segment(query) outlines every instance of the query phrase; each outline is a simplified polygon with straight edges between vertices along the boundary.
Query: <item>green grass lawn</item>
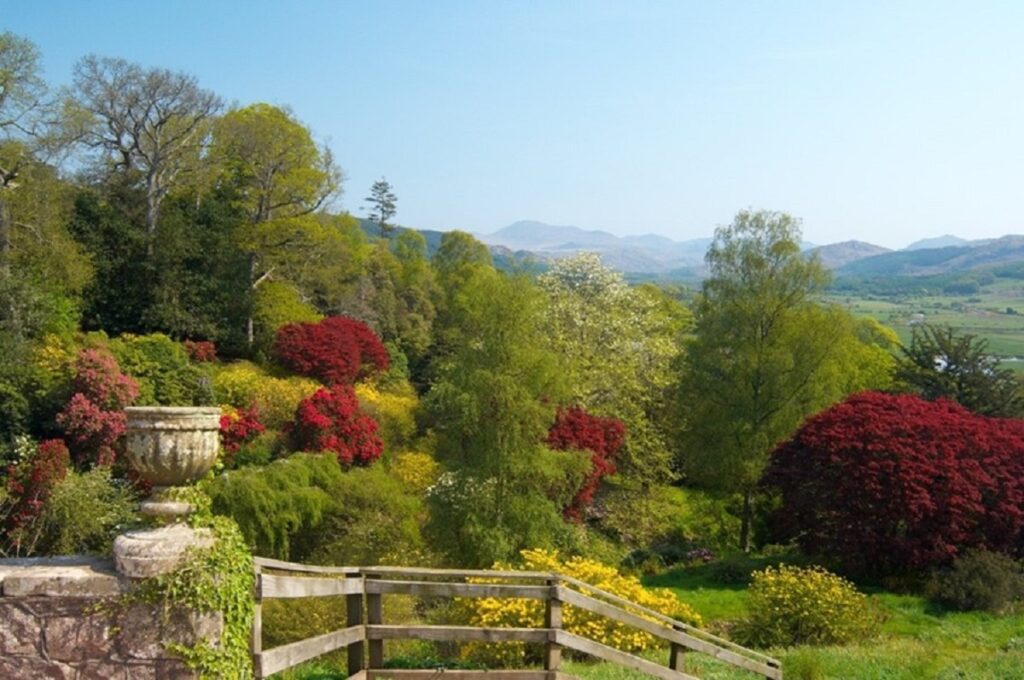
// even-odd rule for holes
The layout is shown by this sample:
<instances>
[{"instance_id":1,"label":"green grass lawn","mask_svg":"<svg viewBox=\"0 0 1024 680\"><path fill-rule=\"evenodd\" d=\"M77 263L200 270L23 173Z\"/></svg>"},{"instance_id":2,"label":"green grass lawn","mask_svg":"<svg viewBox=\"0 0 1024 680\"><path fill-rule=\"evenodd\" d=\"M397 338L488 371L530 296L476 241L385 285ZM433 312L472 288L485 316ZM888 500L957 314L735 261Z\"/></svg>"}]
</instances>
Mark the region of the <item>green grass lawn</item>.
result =
<instances>
[{"instance_id":1,"label":"green grass lawn","mask_svg":"<svg viewBox=\"0 0 1024 680\"><path fill-rule=\"evenodd\" d=\"M887 616L879 638L864 643L843 647L801 647L763 650L782 661L786 680L955 680L1024 680L1024 613L1002 616L973 612L947 612L937 609L923 597L868 590ZM738 585L724 585L714 581L707 566L673 571L644 579L646 585L669 588L701 614L711 629L721 629L725 623L745 616L746 589ZM587 680L638 680L649 676L608 663L567 660L562 666L565 672ZM736 670L699 653L686 655L686 672L708 680L736 680L756 678L752 673ZM337 665L310 665L281 676L282 680L340 680L346 676ZM667 660L667 650L655 650L647 656L663 663Z\"/></svg>"}]
</instances>

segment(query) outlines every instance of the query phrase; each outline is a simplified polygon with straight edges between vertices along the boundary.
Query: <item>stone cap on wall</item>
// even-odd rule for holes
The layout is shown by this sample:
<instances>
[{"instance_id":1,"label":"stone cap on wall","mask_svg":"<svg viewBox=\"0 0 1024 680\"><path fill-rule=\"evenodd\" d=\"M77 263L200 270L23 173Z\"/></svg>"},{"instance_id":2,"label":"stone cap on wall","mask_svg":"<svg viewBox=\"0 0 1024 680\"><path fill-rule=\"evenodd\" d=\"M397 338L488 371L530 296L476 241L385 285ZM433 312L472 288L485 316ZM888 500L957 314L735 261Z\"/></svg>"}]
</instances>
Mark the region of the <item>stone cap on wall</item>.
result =
<instances>
[{"instance_id":1,"label":"stone cap on wall","mask_svg":"<svg viewBox=\"0 0 1024 680\"><path fill-rule=\"evenodd\" d=\"M76 597L90 598L120 595L128 589L128 583L118 575L111 560L88 556L61 556L41 558L12 558L0 559L0 597L31 596Z\"/></svg>"}]
</instances>

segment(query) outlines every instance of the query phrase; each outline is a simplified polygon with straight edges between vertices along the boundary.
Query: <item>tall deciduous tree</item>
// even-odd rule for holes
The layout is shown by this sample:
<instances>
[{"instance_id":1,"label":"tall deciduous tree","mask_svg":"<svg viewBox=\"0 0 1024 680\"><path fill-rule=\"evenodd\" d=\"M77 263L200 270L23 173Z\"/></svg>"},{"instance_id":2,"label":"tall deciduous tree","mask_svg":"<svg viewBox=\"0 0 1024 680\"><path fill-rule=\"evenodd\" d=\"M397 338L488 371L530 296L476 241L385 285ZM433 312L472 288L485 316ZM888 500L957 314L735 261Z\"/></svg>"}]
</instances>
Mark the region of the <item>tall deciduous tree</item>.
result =
<instances>
[{"instance_id":1,"label":"tall deciduous tree","mask_svg":"<svg viewBox=\"0 0 1024 680\"><path fill-rule=\"evenodd\" d=\"M317 220L313 214L339 193L342 176L329 149L316 144L309 129L297 120L289 111L266 104L256 104L228 112L214 125L210 158L222 169L222 182L233 194L247 218L238 235L239 246L249 255L250 267L249 286L253 292L263 283L274 278L288 280L294 279L294 270L319 251L317 244L332 236L330 225ZM251 315L247 324L247 334L251 345L254 338L253 319Z\"/></svg>"},{"instance_id":2,"label":"tall deciduous tree","mask_svg":"<svg viewBox=\"0 0 1024 680\"><path fill-rule=\"evenodd\" d=\"M849 364L851 350L864 344L846 312L817 304L816 297L828 282L828 274L817 260L800 255L800 233L797 221L784 213L743 211L730 226L719 228L706 257L710 275L703 285L696 315L695 337L688 343L680 401L687 425L682 440L684 470L691 480L721 494L739 494L742 499L740 546L747 551L750 547L755 493L770 452L799 426L806 416L843 398L848 392L873 386L868 383L887 371L865 370ZM878 353L877 361L885 363L885 352Z\"/></svg>"},{"instance_id":3,"label":"tall deciduous tree","mask_svg":"<svg viewBox=\"0 0 1024 680\"><path fill-rule=\"evenodd\" d=\"M73 106L89 117L80 132L80 139L87 146L100 152L114 170L137 176L145 191L146 205L145 226L149 239L149 252L152 253L160 207L181 176L198 165L202 146L208 135L208 124L221 106L221 100L213 93L199 87L194 77L157 68L148 69L119 58L104 58L90 55L79 61L73 72Z\"/></svg>"},{"instance_id":4,"label":"tall deciduous tree","mask_svg":"<svg viewBox=\"0 0 1024 680\"><path fill-rule=\"evenodd\" d=\"M509 278L489 268L479 268L466 279L452 313L464 331L459 343L444 361L425 403L439 435L439 455L449 469L429 497L432 513L428 529L445 552L461 563L488 564L497 559L510 559L517 550L533 544L552 547L562 523L560 510L574 495L589 464L585 456L568 456L550 451L541 444L555 416L555 406L563 395L556 356L545 347L541 293L524 278Z\"/></svg>"},{"instance_id":5,"label":"tall deciduous tree","mask_svg":"<svg viewBox=\"0 0 1024 680\"><path fill-rule=\"evenodd\" d=\"M971 334L957 334L951 327L914 327L910 346L901 348L902 355L896 377L902 386L930 400L946 396L978 414L1005 417L1019 417L1024 411L1024 398L1020 384L1012 371L1001 367L998 358L989 354L987 341Z\"/></svg>"},{"instance_id":6,"label":"tall deciduous tree","mask_svg":"<svg viewBox=\"0 0 1024 680\"><path fill-rule=\"evenodd\" d=\"M625 475L644 484L666 481L671 478L671 456L664 431L656 420L657 413L676 377L671 366L679 351L678 339L679 321L661 307L670 302L655 291L630 288L620 274L604 266L596 253L583 253L572 257L559 260L537 279L550 298L545 313L551 346L558 353L571 395L570 401L598 415L618 418L625 423L627 432L625 448L620 454L620 469ZM691 314L678 304L677 314L688 320Z\"/></svg>"},{"instance_id":7,"label":"tall deciduous tree","mask_svg":"<svg viewBox=\"0 0 1024 680\"><path fill-rule=\"evenodd\" d=\"M383 177L372 185L370 195L364 200L372 206L368 217L372 221L377 223L381 238L389 238L396 228L390 221L396 213L397 196L395 195L389 182Z\"/></svg>"}]
</instances>

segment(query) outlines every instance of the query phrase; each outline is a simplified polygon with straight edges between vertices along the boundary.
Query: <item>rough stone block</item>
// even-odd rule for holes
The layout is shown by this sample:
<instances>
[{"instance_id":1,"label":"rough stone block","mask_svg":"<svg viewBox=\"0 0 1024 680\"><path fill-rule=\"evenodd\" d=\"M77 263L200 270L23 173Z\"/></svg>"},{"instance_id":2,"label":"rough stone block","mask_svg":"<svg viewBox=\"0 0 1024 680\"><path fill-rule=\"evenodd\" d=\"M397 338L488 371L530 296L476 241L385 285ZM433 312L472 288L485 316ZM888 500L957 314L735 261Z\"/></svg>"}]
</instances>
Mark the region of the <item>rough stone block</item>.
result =
<instances>
[{"instance_id":1,"label":"rough stone block","mask_svg":"<svg viewBox=\"0 0 1024 680\"><path fill-rule=\"evenodd\" d=\"M111 622L108 616L100 614L94 614L77 617L60 617L47 619L44 624L45 649L50 658L60 661L79 661L103 659L109 654L111 647Z\"/></svg>"},{"instance_id":2,"label":"rough stone block","mask_svg":"<svg viewBox=\"0 0 1024 680\"><path fill-rule=\"evenodd\" d=\"M38 656L41 650L42 638L42 624L33 613L25 607L13 602L5 602L0 599L0 656L25 654Z\"/></svg>"},{"instance_id":3,"label":"rough stone block","mask_svg":"<svg viewBox=\"0 0 1024 680\"><path fill-rule=\"evenodd\" d=\"M7 680L74 680L76 673L71 666L58 662L37 658L17 656L0 656L0 678Z\"/></svg>"}]
</instances>

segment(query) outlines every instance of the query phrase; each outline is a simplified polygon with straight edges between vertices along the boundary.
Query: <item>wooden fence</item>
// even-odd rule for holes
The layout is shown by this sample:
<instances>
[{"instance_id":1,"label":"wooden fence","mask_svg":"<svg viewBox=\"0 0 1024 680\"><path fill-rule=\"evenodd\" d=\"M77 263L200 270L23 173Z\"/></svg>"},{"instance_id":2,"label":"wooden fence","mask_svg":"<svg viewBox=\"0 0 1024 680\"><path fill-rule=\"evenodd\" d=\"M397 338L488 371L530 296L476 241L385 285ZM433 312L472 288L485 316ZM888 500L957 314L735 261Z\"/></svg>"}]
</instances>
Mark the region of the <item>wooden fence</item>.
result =
<instances>
[{"instance_id":1,"label":"wooden fence","mask_svg":"<svg viewBox=\"0 0 1024 680\"><path fill-rule=\"evenodd\" d=\"M570 677L559 671L562 649L573 650L666 680L697 680L681 670L685 652L705 653L723 662L773 680L782 680L781 665L778 661L567 576L548 572L434 569L395 567L319 567L256 557L255 617L251 645L256 678L264 678L329 652L347 648L349 680L431 680L438 671L384 668L384 641L409 639L435 641L528 642L545 644L544 670L444 671L463 680L563 680ZM546 603L544 628L494 628L418 625L385 625L381 598L389 593L427 597L470 597L534 599ZM346 596L348 617L344 627L322 635L266 650L262 648L261 608L263 599ZM666 666L562 629L562 609L565 605L580 608L651 634L669 644Z\"/></svg>"}]
</instances>

